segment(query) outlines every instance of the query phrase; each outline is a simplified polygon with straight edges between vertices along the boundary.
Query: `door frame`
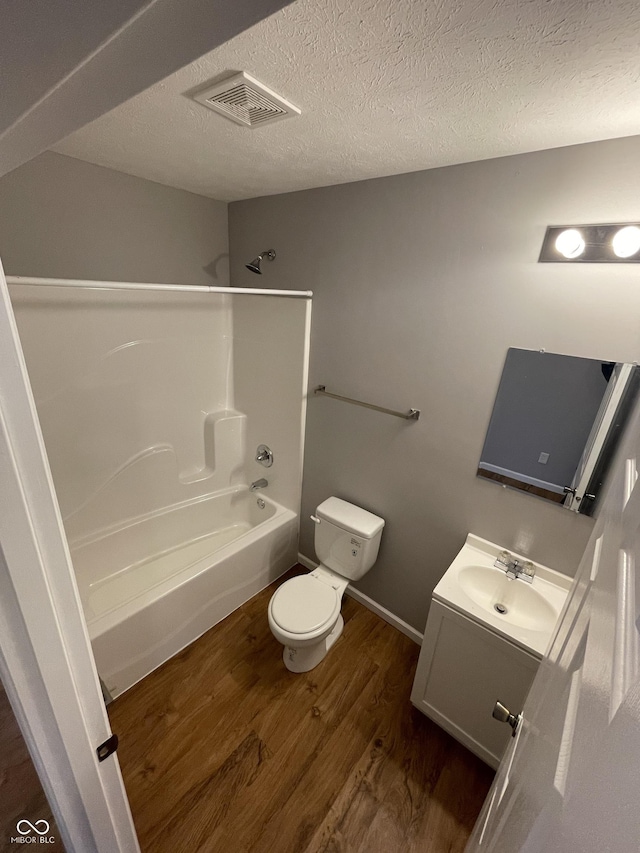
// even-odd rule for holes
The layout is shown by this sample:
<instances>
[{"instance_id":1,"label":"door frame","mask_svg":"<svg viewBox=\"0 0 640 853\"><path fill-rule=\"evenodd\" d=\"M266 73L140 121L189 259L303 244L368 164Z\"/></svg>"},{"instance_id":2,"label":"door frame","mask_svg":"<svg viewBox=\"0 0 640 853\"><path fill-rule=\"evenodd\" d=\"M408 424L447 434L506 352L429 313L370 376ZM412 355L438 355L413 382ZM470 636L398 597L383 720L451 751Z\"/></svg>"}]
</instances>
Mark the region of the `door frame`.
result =
<instances>
[{"instance_id":1,"label":"door frame","mask_svg":"<svg viewBox=\"0 0 640 853\"><path fill-rule=\"evenodd\" d=\"M568 494L564 506L569 509L578 512L583 501L596 466L599 460L612 427L621 402L628 388L636 365L629 363L621 363L619 370L604 396L591 433L588 439L586 447L571 484L573 492Z\"/></svg>"},{"instance_id":2,"label":"door frame","mask_svg":"<svg viewBox=\"0 0 640 853\"><path fill-rule=\"evenodd\" d=\"M107 851L134 853L139 847L116 754L99 763L96 750L111 734L40 427L2 266L0 261L0 491L0 675L58 825L61 838L69 853L103 853Z\"/></svg>"}]
</instances>

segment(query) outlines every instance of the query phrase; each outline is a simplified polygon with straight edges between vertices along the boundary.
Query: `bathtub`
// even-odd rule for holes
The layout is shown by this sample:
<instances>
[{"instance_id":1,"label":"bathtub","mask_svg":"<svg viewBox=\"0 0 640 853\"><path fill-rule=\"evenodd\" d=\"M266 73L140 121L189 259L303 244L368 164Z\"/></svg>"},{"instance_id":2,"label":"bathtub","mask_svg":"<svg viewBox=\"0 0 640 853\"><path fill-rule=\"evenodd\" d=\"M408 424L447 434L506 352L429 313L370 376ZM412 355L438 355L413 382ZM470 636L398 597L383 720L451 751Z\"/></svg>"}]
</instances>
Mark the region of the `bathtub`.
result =
<instances>
[{"instance_id":1,"label":"bathtub","mask_svg":"<svg viewBox=\"0 0 640 853\"><path fill-rule=\"evenodd\" d=\"M69 544L98 672L115 698L236 609L293 565L297 559L298 515L259 493L252 493L244 487L182 503Z\"/></svg>"}]
</instances>

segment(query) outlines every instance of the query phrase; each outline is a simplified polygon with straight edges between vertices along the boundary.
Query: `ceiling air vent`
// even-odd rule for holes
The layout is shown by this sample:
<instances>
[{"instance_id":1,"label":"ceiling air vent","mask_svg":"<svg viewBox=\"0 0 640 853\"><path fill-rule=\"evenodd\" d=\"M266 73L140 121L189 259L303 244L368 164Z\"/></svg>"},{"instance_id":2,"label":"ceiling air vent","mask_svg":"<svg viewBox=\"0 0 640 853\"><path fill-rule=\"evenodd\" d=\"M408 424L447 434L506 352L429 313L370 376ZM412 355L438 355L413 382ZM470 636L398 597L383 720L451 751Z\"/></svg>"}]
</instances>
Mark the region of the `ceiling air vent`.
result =
<instances>
[{"instance_id":1,"label":"ceiling air vent","mask_svg":"<svg viewBox=\"0 0 640 853\"><path fill-rule=\"evenodd\" d=\"M302 111L245 72L240 72L192 96L198 102L237 123L249 127L255 127L291 116L299 115Z\"/></svg>"}]
</instances>

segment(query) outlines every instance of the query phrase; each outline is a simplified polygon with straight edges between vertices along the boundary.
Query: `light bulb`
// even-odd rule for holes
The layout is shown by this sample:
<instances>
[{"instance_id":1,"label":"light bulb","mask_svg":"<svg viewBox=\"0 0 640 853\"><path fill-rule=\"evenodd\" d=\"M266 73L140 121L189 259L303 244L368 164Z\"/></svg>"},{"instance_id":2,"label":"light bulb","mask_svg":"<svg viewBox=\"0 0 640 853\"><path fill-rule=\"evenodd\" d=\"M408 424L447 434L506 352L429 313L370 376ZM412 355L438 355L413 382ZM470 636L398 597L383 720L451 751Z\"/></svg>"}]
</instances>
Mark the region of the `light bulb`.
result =
<instances>
[{"instance_id":1,"label":"light bulb","mask_svg":"<svg viewBox=\"0 0 640 853\"><path fill-rule=\"evenodd\" d=\"M559 234L556 240L555 246L558 252L568 259L572 259L576 258L582 254L585 248L585 242L580 232L576 229L567 229Z\"/></svg>"},{"instance_id":2,"label":"light bulb","mask_svg":"<svg viewBox=\"0 0 640 853\"><path fill-rule=\"evenodd\" d=\"M615 255L621 258L628 258L637 253L640 249L640 229L636 226L626 226L617 231L612 240L612 247Z\"/></svg>"}]
</instances>

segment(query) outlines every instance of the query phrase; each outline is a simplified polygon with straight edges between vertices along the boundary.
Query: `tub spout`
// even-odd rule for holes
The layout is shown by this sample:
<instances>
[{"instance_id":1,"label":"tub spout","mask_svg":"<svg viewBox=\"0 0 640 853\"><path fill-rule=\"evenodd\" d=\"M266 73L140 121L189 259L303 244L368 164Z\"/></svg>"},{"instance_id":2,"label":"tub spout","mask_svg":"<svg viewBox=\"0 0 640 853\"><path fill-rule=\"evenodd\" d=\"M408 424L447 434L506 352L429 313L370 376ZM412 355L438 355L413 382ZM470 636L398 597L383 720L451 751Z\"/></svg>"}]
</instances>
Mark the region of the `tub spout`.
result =
<instances>
[{"instance_id":1,"label":"tub spout","mask_svg":"<svg viewBox=\"0 0 640 853\"><path fill-rule=\"evenodd\" d=\"M255 491L259 489L263 489L268 486L268 482L265 478L261 478L252 483L250 487L250 491Z\"/></svg>"}]
</instances>

